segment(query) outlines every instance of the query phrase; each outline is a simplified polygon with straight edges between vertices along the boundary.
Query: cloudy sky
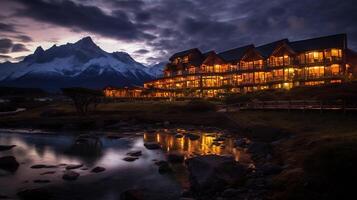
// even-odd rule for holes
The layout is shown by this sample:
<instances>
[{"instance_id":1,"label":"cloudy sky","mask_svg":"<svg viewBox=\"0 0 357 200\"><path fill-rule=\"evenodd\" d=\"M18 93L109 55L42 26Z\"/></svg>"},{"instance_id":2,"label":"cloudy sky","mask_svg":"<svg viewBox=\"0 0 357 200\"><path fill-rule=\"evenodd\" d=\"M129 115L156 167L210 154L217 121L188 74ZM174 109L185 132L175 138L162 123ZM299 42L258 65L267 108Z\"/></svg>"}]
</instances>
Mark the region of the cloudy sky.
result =
<instances>
[{"instance_id":1,"label":"cloudy sky","mask_svg":"<svg viewBox=\"0 0 357 200\"><path fill-rule=\"evenodd\" d=\"M253 43L258 45L284 38L296 40L338 33L348 33L349 48L357 50L357 0L222 0L0 0L0 62L7 60L16 61L31 53L40 45L45 49L51 47L54 43L58 45L76 41L85 36L91 36L96 44L108 52L119 51L125 51L131 54L136 60L148 64L166 60L172 53L194 47L198 47L204 51L214 49L219 52L223 50Z\"/></svg>"}]
</instances>

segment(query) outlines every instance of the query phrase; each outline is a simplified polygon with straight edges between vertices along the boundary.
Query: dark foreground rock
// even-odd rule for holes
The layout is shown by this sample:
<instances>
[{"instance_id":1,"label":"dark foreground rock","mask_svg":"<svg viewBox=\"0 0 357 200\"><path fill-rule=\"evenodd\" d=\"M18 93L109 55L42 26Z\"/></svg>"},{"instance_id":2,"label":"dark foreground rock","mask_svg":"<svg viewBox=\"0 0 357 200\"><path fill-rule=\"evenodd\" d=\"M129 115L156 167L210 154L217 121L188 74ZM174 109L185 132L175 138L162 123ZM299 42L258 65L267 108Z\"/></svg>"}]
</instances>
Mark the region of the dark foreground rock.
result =
<instances>
[{"instance_id":1,"label":"dark foreground rock","mask_svg":"<svg viewBox=\"0 0 357 200\"><path fill-rule=\"evenodd\" d=\"M14 156L3 156L5 157L0 157L0 169L6 170L7 171L14 172L18 169L19 165L19 164Z\"/></svg>"},{"instance_id":2,"label":"dark foreground rock","mask_svg":"<svg viewBox=\"0 0 357 200\"><path fill-rule=\"evenodd\" d=\"M65 171L64 175L61 177L65 180L72 181L77 179L78 178L80 174L76 172L72 171Z\"/></svg>"},{"instance_id":3,"label":"dark foreground rock","mask_svg":"<svg viewBox=\"0 0 357 200\"><path fill-rule=\"evenodd\" d=\"M52 196L51 192L45 189L27 189L19 192L17 194L21 199L26 200L48 200L52 198Z\"/></svg>"},{"instance_id":4,"label":"dark foreground rock","mask_svg":"<svg viewBox=\"0 0 357 200\"><path fill-rule=\"evenodd\" d=\"M90 171L94 173L99 173L104 171L107 170L103 167L102 167L99 166L94 168Z\"/></svg>"},{"instance_id":5,"label":"dark foreground rock","mask_svg":"<svg viewBox=\"0 0 357 200\"><path fill-rule=\"evenodd\" d=\"M208 195L213 194L217 192L222 192L226 188L232 185L238 185L244 183L247 170L245 167L234 160L233 157L229 157L213 155L207 155L203 156L200 156L188 159L187 163L190 179L191 189L194 193L204 195Z\"/></svg>"},{"instance_id":6,"label":"dark foreground rock","mask_svg":"<svg viewBox=\"0 0 357 200\"><path fill-rule=\"evenodd\" d=\"M159 149L161 148L159 144L155 142L147 142L143 144L145 145L144 146L148 149L152 150Z\"/></svg>"},{"instance_id":7,"label":"dark foreground rock","mask_svg":"<svg viewBox=\"0 0 357 200\"><path fill-rule=\"evenodd\" d=\"M15 147L17 145L0 145L0 151L6 151L11 149Z\"/></svg>"}]
</instances>

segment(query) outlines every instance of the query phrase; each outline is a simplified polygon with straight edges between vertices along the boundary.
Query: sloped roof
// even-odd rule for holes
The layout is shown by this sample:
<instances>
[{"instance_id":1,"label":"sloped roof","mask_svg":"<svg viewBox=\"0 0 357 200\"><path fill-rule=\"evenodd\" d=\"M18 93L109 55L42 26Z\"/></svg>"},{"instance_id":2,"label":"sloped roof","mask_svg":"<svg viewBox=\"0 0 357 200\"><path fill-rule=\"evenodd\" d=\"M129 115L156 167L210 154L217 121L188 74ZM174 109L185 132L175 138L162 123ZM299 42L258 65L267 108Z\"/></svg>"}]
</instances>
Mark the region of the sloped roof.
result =
<instances>
[{"instance_id":1,"label":"sloped roof","mask_svg":"<svg viewBox=\"0 0 357 200\"><path fill-rule=\"evenodd\" d=\"M298 41L290 42L290 46L296 51L299 52L315 50L321 49L336 48L345 48L346 40L347 37L346 34L336 34L338 35L333 35L321 37Z\"/></svg>"},{"instance_id":2,"label":"sloped roof","mask_svg":"<svg viewBox=\"0 0 357 200\"><path fill-rule=\"evenodd\" d=\"M200 54L201 54L200 50L197 48L192 48L194 49L183 50L185 51L178 52L174 54L170 57L170 60L172 60L177 57L180 57L185 56L191 53L196 52Z\"/></svg>"},{"instance_id":3,"label":"sloped roof","mask_svg":"<svg viewBox=\"0 0 357 200\"><path fill-rule=\"evenodd\" d=\"M260 46L256 47L256 50L265 58L269 57L274 51L278 45L284 42L287 43L289 43L289 40L287 39L283 39L281 40L280 40L270 43Z\"/></svg>"},{"instance_id":4,"label":"sloped roof","mask_svg":"<svg viewBox=\"0 0 357 200\"><path fill-rule=\"evenodd\" d=\"M246 51L251 48L254 48L254 45L248 45L246 46L245 46L228 50L220 53L218 55L226 61L229 62L237 61L240 60Z\"/></svg>"},{"instance_id":5,"label":"sloped roof","mask_svg":"<svg viewBox=\"0 0 357 200\"><path fill-rule=\"evenodd\" d=\"M217 54L215 53L217 52L211 51L206 53L206 56L203 62L201 63L203 64L212 66L216 64L223 64L225 63L223 59Z\"/></svg>"}]
</instances>

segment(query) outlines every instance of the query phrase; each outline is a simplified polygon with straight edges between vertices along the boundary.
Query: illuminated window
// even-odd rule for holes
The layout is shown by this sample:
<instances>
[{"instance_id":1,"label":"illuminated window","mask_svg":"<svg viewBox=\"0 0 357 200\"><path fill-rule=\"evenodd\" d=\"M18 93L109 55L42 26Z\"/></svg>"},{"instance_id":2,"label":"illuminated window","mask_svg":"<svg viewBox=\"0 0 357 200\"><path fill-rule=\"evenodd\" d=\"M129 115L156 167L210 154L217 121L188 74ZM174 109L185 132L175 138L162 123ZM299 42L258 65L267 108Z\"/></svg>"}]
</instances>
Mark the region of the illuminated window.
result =
<instances>
[{"instance_id":1,"label":"illuminated window","mask_svg":"<svg viewBox=\"0 0 357 200\"><path fill-rule=\"evenodd\" d=\"M305 68L305 74L307 78L316 78L323 77L325 71L323 66L315 66L313 67L309 67Z\"/></svg>"}]
</instances>

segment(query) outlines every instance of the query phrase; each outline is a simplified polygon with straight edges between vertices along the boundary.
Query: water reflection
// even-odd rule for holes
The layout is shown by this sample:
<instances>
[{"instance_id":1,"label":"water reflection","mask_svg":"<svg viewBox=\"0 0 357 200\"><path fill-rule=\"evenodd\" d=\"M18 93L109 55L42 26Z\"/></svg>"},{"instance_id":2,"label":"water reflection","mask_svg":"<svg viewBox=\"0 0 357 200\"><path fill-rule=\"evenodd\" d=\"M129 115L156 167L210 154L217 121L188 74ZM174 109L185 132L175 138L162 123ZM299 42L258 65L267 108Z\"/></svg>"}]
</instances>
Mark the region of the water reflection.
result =
<instances>
[{"instance_id":1,"label":"water reflection","mask_svg":"<svg viewBox=\"0 0 357 200\"><path fill-rule=\"evenodd\" d=\"M172 176L160 175L154 161L165 159L165 152L177 151L185 154L186 158L197 155L218 154L216 155L231 154L239 161L243 154L234 147L234 139L226 137L219 133L178 130L163 130L156 133L146 133L142 136L132 134L120 139L109 139L103 136L85 136L79 137L71 135L51 134L21 134L0 132L0 145L18 145L9 151L0 152L0 157L11 155L16 157L20 165L16 172L10 174L0 170L0 193L5 192L8 196L16 198L16 192L22 189L40 187L34 181L40 179L50 180L50 183L39 185L47 187L56 187L56 192L67 191L76 191L72 193L87 199L118 199L121 191L134 187L144 187L162 194L168 195L166 199L175 199L180 196L181 188L187 184L187 174ZM62 164L82 164L90 170L75 169L80 175L79 179L74 182L68 183L61 179L65 168ZM142 155L139 159L133 162L122 161L126 153L133 150L142 150ZM55 165L59 167L50 170L55 174L42 175L49 169L31 169L30 167L36 164ZM146 149L143 144L148 141L156 141L163 147L163 151ZM99 174L94 174L89 171L96 166L106 167L106 171ZM191 133L199 136L199 138L189 137ZM184 166L177 166L185 171ZM63 190L57 188L68 187Z\"/></svg>"},{"instance_id":2,"label":"water reflection","mask_svg":"<svg viewBox=\"0 0 357 200\"><path fill-rule=\"evenodd\" d=\"M95 164L102 156L103 152L103 145L100 138L98 136L86 134L87 135L81 135L74 139L73 144L64 152L70 155L76 156L80 156L87 164L91 166Z\"/></svg>"},{"instance_id":3,"label":"water reflection","mask_svg":"<svg viewBox=\"0 0 357 200\"><path fill-rule=\"evenodd\" d=\"M222 133L213 133L198 131L188 131L181 129L175 130L164 130L154 133L156 134L148 133L144 133L144 142L155 142L159 143L164 151L169 152L179 152L185 155L185 159L197 155L206 155L210 154L221 155L233 155L236 161L240 160L241 155L241 151L240 151L234 147L234 139L229 137L225 137ZM187 135L195 135L200 136L198 139L194 138L194 140Z\"/></svg>"}]
</instances>

